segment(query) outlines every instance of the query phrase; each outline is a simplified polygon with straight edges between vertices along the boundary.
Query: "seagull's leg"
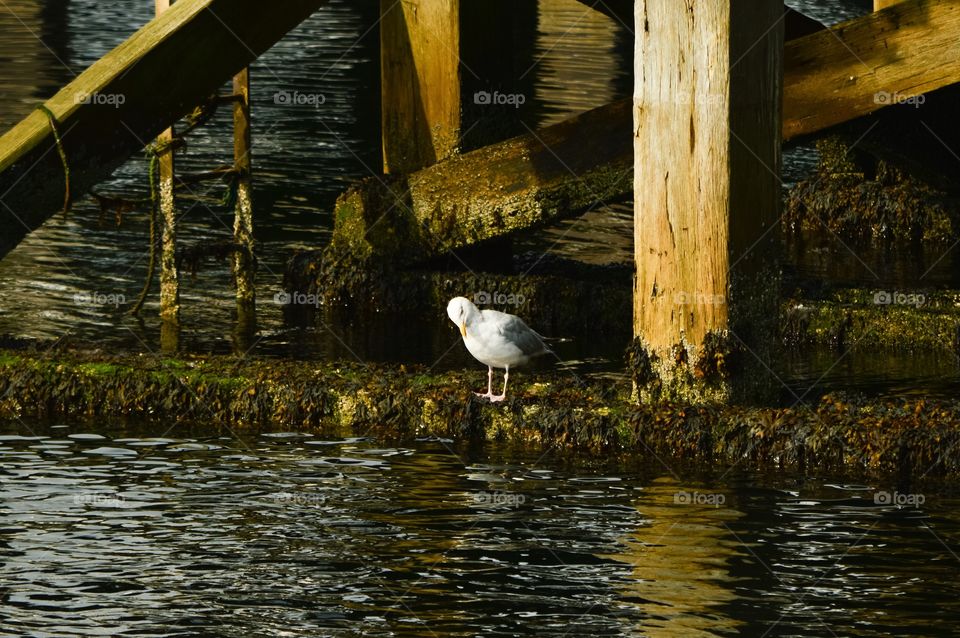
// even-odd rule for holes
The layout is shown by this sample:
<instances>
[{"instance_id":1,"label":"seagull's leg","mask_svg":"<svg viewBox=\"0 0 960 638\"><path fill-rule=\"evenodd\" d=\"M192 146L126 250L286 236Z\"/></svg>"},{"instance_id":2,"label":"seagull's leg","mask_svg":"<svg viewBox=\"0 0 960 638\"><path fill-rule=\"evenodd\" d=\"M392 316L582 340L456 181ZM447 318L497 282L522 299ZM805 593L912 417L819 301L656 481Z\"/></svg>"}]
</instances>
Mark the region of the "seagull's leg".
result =
<instances>
[{"instance_id":1,"label":"seagull's leg","mask_svg":"<svg viewBox=\"0 0 960 638\"><path fill-rule=\"evenodd\" d=\"M506 393L507 385L509 377L509 365L505 366L504 383L502 394L499 396L490 396L491 402L495 402L502 401L506 398Z\"/></svg>"},{"instance_id":2,"label":"seagull's leg","mask_svg":"<svg viewBox=\"0 0 960 638\"><path fill-rule=\"evenodd\" d=\"M488 366L488 389L486 394L479 393L475 393L478 397L485 398L493 398L492 389L493 370L492 366Z\"/></svg>"}]
</instances>

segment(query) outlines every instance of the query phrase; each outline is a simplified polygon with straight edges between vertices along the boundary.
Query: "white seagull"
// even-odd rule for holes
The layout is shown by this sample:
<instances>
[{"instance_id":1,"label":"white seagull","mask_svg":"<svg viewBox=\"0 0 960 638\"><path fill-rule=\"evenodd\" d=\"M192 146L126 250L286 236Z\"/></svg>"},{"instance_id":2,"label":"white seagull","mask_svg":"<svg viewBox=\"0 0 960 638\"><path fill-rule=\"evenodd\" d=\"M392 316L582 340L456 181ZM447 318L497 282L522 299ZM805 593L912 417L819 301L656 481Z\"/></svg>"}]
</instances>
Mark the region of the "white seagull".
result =
<instances>
[{"instance_id":1,"label":"white seagull","mask_svg":"<svg viewBox=\"0 0 960 638\"><path fill-rule=\"evenodd\" d=\"M467 350L479 361L488 366L488 389L485 394L475 393L482 398L489 398L492 403L505 400L510 367L524 364L534 357L552 352L543 342L543 337L529 327L517 316L488 309L481 310L465 297L455 297L448 302L447 313L452 322L458 326ZM503 392L498 396L492 393L493 367L505 369Z\"/></svg>"}]
</instances>

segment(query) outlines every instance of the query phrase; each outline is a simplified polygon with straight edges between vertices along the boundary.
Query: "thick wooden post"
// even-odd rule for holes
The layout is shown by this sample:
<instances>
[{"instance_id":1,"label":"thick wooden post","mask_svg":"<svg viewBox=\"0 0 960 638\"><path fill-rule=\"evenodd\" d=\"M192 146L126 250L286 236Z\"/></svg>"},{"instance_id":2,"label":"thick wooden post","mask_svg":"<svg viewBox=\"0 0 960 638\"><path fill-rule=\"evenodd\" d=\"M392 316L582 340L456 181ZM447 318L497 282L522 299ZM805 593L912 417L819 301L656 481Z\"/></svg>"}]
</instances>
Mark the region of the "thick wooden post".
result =
<instances>
[{"instance_id":1,"label":"thick wooden post","mask_svg":"<svg viewBox=\"0 0 960 638\"><path fill-rule=\"evenodd\" d=\"M249 87L249 68L246 68L233 77L233 92L235 97L233 113L234 131L234 167L238 174L237 194L234 225L234 241L238 249L234 254L233 267L237 298L237 327L241 334L253 332L255 309L253 218L251 175L251 145Z\"/></svg>"},{"instance_id":2,"label":"thick wooden post","mask_svg":"<svg viewBox=\"0 0 960 638\"><path fill-rule=\"evenodd\" d=\"M775 336L778 284L773 248L780 201L780 145L783 35L781 3L775 0L716 2L712 0L637 0L636 9L634 124L635 225L636 274L634 331L649 359L647 383L638 379L640 398L671 396L695 401L761 398L770 391L769 359Z\"/></svg>"},{"instance_id":3,"label":"thick wooden post","mask_svg":"<svg viewBox=\"0 0 960 638\"><path fill-rule=\"evenodd\" d=\"M902 0L874 0L873 5L874 11L878 11L897 3Z\"/></svg>"},{"instance_id":4,"label":"thick wooden post","mask_svg":"<svg viewBox=\"0 0 960 638\"><path fill-rule=\"evenodd\" d=\"M461 105L459 60L460 44L460 0L381 0L381 45L382 113L384 173L409 173L448 157L457 149L461 128Z\"/></svg>"},{"instance_id":5,"label":"thick wooden post","mask_svg":"<svg viewBox=\"0 0 960 638\"><path fill-rule=\"evenodd\" d=\"M177 226L174 190L174 179L175 171L173 146L174 132L173 127L169 127L156 138L156 146L161 149L159 154L157 175L158 201L161 223L160 286L161 345L164 350L176 350L178 345L179 322L180 318L179 277L176 261L176 242ZM155 0L155 11L157 15L169 8L171 0Z\"/></svg>"}]
</instances>

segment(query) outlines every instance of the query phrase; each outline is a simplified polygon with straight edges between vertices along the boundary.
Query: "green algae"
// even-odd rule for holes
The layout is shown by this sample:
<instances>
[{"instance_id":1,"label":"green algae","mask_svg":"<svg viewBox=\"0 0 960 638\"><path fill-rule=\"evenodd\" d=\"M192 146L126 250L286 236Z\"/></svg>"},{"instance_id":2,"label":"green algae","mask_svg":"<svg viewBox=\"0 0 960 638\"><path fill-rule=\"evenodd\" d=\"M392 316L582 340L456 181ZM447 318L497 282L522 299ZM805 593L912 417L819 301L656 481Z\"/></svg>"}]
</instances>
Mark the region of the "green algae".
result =
<instances>
[{"instance_id":1,"label":"green algae","mask_svg":"<svg viewBox=\"0 0 960 638\"><path fill-rule=\"evenodd\" d=\"M960 401L901 398L867 399L839 394L829 395L812 404L789 407L740 406L663 401L638 403L631 398L631 382L606 379L583 382L561 374L545 375L532 384L519 375L513 396L499 405L477 398L471 390L483 374L455 372L434 374L417 367L203 357L186 360L177 365L149 356L106 356L98 352L0 352L0 418L81 417L193 422L217 431L223 428L247 430L300 429L341 436L374 434L401 439L431 435L464 439L481 439L607 455L622 452L707 463L735 463L746 467L818 467L837 471L896 472L950 476L960 473Z\"/></svg>"}]
</instances>

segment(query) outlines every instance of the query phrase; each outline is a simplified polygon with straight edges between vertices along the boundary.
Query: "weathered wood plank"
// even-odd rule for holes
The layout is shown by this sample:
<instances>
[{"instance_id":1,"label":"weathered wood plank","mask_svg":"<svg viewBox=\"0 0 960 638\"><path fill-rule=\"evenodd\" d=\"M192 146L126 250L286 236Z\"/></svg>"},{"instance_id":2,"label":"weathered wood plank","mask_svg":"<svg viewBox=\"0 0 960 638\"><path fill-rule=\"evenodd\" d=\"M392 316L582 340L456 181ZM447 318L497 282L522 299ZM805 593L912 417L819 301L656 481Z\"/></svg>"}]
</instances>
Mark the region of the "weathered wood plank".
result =
<instances>
[{"instance_id":1,"label":"weathered wood plank","mask_svg":"<svg viewBox=\"0 0 960 638\"><path fill-rule=\"evenodd\" d=\"M784 139L805 135L873 112L881 108L960 81L960 3L953 0L905 0L860 18L836 25L828 31L816 33L785 44Z\"/></svg>"},{"instance_id":2,"label":"weathered wood plank","mask_svg":"<svg viewBox=\"0 0 960 638\"><path fill-rule=\"evenodd\" d=\"M539 224L629 192L631 188L632 161L629 128L620 124L629 122L631 105L628 99L601 107L541 130L457 156L384 185L376 178L366 180L339 198L335 217L334 244L367 256L374 255L394 262L413 263L465 246Z\"/></svg>"},{"instance_id":3,"label":"weathered wood plank","mask_svg":"<svg viewBox=\"0 0 960 638\"><path fill-rule=\"evenodd\" d=\"M326 0L289 0L277 5L256 0L180 0L90 67L44 104L58 120L70 169L70 189L74 196L81 196L166 127L184 115L323 4ZM0 258L62 206L64 174L46 115L36 110L0 139Z\"/></svg>"},{"instance_id":4,"label":"weathered wood plank","mask_svg":"<svg viewBox=\"0 0 960 638\"><path fill-rule=\"evenodd\" d=\"M653 391L638 387L643 397L664 391L689 398L729 399L734 390L727 379L711 379L711 385L690 382L703 359L724 355L706 351L711 339L739 346L740 341L765 360L773 345L778 287L773 251L774 230L779 214L780 134L783 30L780 4L774 0L726 3L709 0L639 0L636 11L635 88L633 113L636 283L634 295L634 333L653 361Z\"/></svg>"}]
</instances>

